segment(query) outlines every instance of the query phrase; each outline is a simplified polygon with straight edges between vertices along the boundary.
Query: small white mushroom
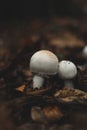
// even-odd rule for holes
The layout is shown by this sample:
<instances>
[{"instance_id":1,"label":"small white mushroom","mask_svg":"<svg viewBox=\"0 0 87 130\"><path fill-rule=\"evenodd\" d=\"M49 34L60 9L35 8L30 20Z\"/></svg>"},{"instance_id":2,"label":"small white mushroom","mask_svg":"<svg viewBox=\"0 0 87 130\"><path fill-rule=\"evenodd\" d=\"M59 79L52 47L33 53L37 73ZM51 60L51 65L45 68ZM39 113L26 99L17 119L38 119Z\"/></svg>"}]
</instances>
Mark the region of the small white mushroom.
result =
<instances>
[{"instance_id":1,"label":"small white mushroom","mask_svg":"<svg viewBox=\"0 0 87 130\"><path fill-rule=\"evenodd\" d=\"M86 60L86 62L82 67L84 66L87 67L87 49L87 45L83 48L82 53L83 58Z\"/></svg>"},{"instance_id":2,"label":"small white mushroom","mask_svg":"<svg viewBox=\"0 0 87 130\"><path fill-rule=\"evenodd\" d=\"M57 56L53 53L51 51L45 50L41 50L39 51L38 51L32 55L31 59L30 60L30 70L33 74L34 72L33 83L33 88L38 88L38 89L42 87L44 82L44 77L46 77L48 75L55 75L58 71L58 62L59 64Z\"/></svg>"},{"instance_id":3,"label":"small white mushroom","mask_svg":"<svg viewBox=\"0 0 87 130\"><path fill-rule=\"evenodd\" d=\"M77 69L74 63L73 63L70 61L64 60L60 62L59 65L58 74L59 72L59 77L64 80L65 87L74 87L72 80L77 74Z\"/></svg>"},{"instance_id":4,"label":"small white mushroom","mask_svg":"<svg viewBox=\"0 0 87 130\"><path fill-rule=\"evenodd\" d=\"M82 54L83 58L87 60L87 46L85 46L82 51Z\"/></svg>"}]
</instances>

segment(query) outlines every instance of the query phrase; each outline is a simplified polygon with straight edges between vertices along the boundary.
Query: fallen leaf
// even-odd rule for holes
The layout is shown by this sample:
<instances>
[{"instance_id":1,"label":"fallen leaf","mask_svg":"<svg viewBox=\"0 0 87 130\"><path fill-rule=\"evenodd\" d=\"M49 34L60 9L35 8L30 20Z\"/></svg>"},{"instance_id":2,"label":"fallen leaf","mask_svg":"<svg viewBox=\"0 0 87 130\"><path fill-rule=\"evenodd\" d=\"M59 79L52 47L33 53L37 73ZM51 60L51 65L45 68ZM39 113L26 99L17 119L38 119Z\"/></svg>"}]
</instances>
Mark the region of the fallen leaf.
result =
<instances>
[{"instance_id":1,"label":"fallen leaf","mask_svg":"<svg viewBox=\"0 0 87 130\"><path fill-rule=\"evenodd\" d=\"M23 92L26 86L24 84L22 85L15 89L18 91Z\"/></svg>"}]
</instances>

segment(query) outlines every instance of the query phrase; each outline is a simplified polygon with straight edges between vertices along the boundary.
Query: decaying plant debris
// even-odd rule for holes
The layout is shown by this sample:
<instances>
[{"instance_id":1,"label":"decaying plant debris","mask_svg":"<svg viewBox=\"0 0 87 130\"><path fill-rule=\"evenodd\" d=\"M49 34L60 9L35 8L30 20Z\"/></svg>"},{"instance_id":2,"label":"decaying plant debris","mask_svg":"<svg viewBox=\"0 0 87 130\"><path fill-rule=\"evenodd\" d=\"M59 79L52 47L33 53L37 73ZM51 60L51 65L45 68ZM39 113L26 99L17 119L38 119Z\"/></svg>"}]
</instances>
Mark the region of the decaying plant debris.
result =
<instances>
[{"instance_id":1,"label":"decaying plant debris","mask_svg":"<svg viewBox=\"0 0 87 130\"><path fill-rule=\"evenodd\" d=\"M56 99L60 101L60 102L69 103L73 103L82 104L86 104L87 100L87 93L78 89L68 88L64 88L64 89L57 91L56 92L54 95Z\"/></svg>"},{"instance_id":2,"label":"decaying plant debris","mask_svg":"<svg viewBox=\"0 0 87 130\"><path fill-rule=\"evenodd\" d=\"M51 130L62 129L68 129L70 130L76 126L71 125L73 124L72 119L76 118L74 117L76 116L70 116L77 111L84 111L85 108L86 110L87 104L87 92L86 90L87 84L86 80L87 70L84 66L81 66L86 62L85 61L82 56L81 52L83 47L84 47L85 43L82 39L82 37L80 41L79 38L72 31L73 35L72 35L70 30L67 31L67 25L72 22L68 20L65 20L69 23L65 22L62 26L61 24L63 23L57 23L57 18L53 24L51 23L47 24L46 21L44 23L37 25L38 21L35 26L34 28L32 23L30 26L28 24L24 27L16 28L12 28L8 29L9 35L4 29L5 36L0 38L6 41L8 37L8 43L5 47L4 49L2 46L0 53L0 109L0 126L1 130L7 129L8 130L13 129L22 130L28 130L26 129L32 130L36 128L37 126L37 129ZM33 89L32 84L32 79L33 75L32 74L29 70L29 66L30 58L32 54L41 49L47 49L52 51L59 57L59 61L65 58L74 61L77 66L78 70L78 74L74 82L75 86L75 88L68 88L67 85L64 89L64 84L62 80L59 78L57 74L54 76L49 76L46 80L42 88L40 89ZM61 46L55 44L52 40L56 39L56 37L58 37L63 40ZM55 30L54 24L55 24L61 28L57 30ZM76 53L73 52L74 49L77 49ZM59 32L61 29L61 38ZM70 42L73 39L74 44ZM11 45L12 41L16 41L15 42ZM86 119L84 115L83 120ZM25 37L25 32L27 32L26 36ZM33 112L33 115L30 113ZM62 27L64 27L64 31L63 29ZM78 125L78 122L77 124L74 125ZM67 48L66 46L67 43Z\"/></svg>"}]
</instances>

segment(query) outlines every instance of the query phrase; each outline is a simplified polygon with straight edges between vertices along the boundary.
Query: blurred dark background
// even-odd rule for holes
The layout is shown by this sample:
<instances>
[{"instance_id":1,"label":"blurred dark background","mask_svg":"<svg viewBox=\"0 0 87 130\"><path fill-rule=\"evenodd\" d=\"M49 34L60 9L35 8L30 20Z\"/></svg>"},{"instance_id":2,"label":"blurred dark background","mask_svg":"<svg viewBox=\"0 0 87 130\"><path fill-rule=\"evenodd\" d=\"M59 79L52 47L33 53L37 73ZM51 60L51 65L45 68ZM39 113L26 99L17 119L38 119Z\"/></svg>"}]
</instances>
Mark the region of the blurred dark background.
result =
<instances>
[{"instance_id":1,"label":"blurred dark background","mask_svg":"<svg viewBox=\"0 0 87 130\"><path fill-rule=\"evenodd\" d=\"M22 19L30 19L35 17L39 17L43 18L44 17L49 17L54 16L56 15L61 16L65 17L63 16L78 17L83 17L83 15L84 15L82 10L84 10L80 8L82 4L79 7L78 4L79 3L80 3L84 1L84 0L83 1L81 0L78 1L78 0L75 1L76 0L6 0L8 1L4 0L2 1L0 1L0 19L1 21L5 20Z\"/></svg>"}]
</instances>

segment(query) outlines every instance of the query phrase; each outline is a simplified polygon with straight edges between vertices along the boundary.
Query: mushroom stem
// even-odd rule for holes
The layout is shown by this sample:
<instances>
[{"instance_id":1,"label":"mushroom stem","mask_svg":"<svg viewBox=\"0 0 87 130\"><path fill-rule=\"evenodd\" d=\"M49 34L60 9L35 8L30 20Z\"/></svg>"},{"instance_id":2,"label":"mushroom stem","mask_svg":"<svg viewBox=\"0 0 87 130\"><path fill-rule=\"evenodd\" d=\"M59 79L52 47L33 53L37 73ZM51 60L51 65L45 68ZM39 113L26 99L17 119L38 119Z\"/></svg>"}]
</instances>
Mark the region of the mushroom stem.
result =
<instances>
[{"instance_id":1,"label":"mushroom stem","mask_svg":"<svg viewBox=\"0 0 87 130\"><path fill-rule=\"evenodd\" d=\"M74 84L73 84L72 80L65 80L64 82L64 86L70 88L74 88Z\"/></svg>"},{"instance_id":2,"label":"mushroom stem","mask_svg":"<svg viewBox=\"0 0 87 130\"><path fill-rule=\"evenodd\" d=\"M33 89L38 88L39 90L42 86L44 82L44 78L43 77L39 75L35 75L33 78Z\"/></svg>"}]
</instances>

